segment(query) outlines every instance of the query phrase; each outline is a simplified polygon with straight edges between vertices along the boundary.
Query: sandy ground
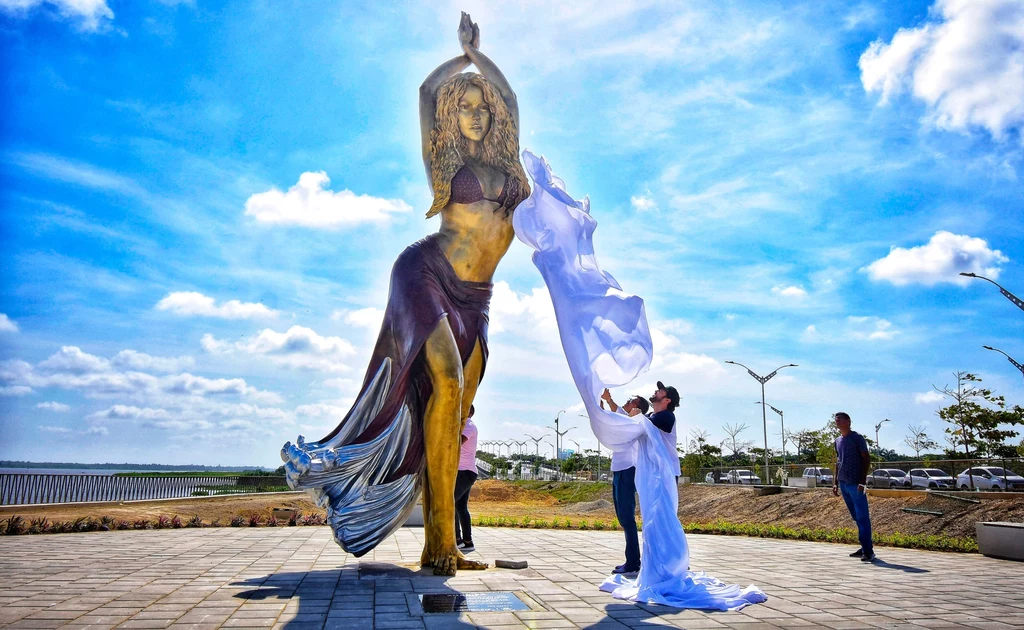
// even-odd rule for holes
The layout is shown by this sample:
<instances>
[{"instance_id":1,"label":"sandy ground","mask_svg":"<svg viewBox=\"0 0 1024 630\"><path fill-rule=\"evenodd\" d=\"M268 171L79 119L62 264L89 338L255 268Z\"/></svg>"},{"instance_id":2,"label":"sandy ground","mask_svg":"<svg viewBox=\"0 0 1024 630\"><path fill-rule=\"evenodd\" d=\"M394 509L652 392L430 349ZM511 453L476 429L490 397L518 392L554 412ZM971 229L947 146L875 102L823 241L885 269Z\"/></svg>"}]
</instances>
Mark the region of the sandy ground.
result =
<instances>
[{"instance_id":1,"label":"sandy ground","mask_svg":"<svg viewBox=\"0 0 1024 630\"><path fill-rule=\"evenodd\" d=\"M680 488L679 513L682 522L708 523L720 519L734 523L757 523L821 529L852 528L853 524L841 499L824 490L757 497L750 488L692 485ZM915 496L904 498L871 497L869 501L874 529L880 533L933 534L974 538L976 521L999 521L1024 522L1024 497L1023 493L1019 499L987 500L974 504L932 496ZM288 494L143 502L119 505L65 506L15 510L5 509L0 521L15 513L27 520L42 517L53 520L71 520L83 516L97 517L105 516L128 520L178 515L184 519L198 514L207 524L217 519L226 525L233 516L257 514L266 519L275 507L297 508L304 513L322 512L306 495ZM541 491L530 491L501 481L486 480L475 484L471 495L470 508L474 516L531 517L548 520L555 518L582 518L610 521L614 519L610 490L589 502L560 504L556 498ZM900 511L905 507L944 512L942 516L911 514ZM602 508L601 499L609 503Z\"/></svg>"}]
</instances>

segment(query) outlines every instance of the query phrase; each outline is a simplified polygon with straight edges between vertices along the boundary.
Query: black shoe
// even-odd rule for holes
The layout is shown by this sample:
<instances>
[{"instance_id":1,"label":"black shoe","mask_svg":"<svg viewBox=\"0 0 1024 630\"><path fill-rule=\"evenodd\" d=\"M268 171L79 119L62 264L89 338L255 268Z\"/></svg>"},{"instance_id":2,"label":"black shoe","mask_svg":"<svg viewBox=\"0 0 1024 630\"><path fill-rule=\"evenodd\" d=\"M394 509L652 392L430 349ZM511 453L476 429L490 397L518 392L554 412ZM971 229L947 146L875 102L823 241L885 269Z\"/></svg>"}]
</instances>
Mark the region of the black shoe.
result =
<instances>
[{"instance_id":1,"label":"black shoe","mask_svg":"<svg viewBox=\"0 0 1024 630\"><path fill-rule=\"evenodd\" d=\"M876 559L876 555L873 553L862 554L861 561L864 562L872 562Z\"/></svg>"},{"instance_id":2,"label":"black shoe","mask_svg":"<svg viewBox=\"0 0 1024 630\"><path fill-rule=\"evenodd\" d=\"M475 551L475 547L472 541L465 541L459 548L462 552L467 553Z\"/></svg>"},{"instance_id":3,"label":"black shoe","mask_svg":"<svg viewBox=\"0 0 1024 630\"><path fill-rule=\"evenodd\" d=\"M863 549L858 549L858 550L854 552L849 554L849 557L856 558L861 558L865 555Z\"/></svg>"},{"instance_id":4,"label":"black shoe","mask_svg":"<svg viewBox=\"0 0 1024 630\"><path fill-rule=\"evenodd\" d=\"M617 566L613 569L612 574L635 574L639 572L639 567L633 568L629 567L625 564Z\"/></svg>"}]
</instances>

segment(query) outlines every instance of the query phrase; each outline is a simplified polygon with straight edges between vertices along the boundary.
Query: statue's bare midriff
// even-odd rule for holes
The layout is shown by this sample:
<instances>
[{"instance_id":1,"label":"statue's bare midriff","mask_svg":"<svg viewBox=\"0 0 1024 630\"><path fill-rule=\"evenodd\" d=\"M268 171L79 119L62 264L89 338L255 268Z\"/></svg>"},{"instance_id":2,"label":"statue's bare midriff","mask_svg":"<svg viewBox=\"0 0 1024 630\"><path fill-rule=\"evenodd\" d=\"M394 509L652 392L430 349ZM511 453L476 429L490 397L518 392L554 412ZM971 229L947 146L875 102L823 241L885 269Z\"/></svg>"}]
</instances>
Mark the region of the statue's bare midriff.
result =
<instances>
[{"instance_id":1,"label":"statue's bare midriff","mask_svg":"<svg viewBox=\"0 0 1024 630\"><path fill-rule=\"evenodd\" d=\"M483 200L468 204L451 203L441 212L442 220L437 243L451 264L456 274L462 281L490 282L499 263L508 250L514 237L511 215L507 216L502 209L495 211L495 202Z\"/></svg>"}]
</instances>

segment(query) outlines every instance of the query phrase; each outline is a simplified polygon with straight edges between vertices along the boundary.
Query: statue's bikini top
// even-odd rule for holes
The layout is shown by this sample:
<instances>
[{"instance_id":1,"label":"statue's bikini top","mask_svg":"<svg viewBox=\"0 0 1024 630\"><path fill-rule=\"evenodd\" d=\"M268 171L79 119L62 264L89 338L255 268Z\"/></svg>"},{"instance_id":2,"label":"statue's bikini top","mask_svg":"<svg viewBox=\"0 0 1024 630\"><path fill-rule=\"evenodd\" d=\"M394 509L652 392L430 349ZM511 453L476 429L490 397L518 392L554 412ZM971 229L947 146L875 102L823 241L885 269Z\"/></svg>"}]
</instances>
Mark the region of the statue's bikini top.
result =
<instances>
[{"instance_id":1,"label":"statue's bikini top","mask_svg":"<svg viewBox=\"0 0 1024 630\"><path fill-rule=\"evenodd\" d=\"M475 174L467 165L463 165L451 180L451 189L449 201L453 203L470 204L481 200L485 200L497 203L499 207L504 205L507 197L508 183L508 175L506 174L501 193L495 200L484 196L482 186Z\"/></svg>"}]
</instances>

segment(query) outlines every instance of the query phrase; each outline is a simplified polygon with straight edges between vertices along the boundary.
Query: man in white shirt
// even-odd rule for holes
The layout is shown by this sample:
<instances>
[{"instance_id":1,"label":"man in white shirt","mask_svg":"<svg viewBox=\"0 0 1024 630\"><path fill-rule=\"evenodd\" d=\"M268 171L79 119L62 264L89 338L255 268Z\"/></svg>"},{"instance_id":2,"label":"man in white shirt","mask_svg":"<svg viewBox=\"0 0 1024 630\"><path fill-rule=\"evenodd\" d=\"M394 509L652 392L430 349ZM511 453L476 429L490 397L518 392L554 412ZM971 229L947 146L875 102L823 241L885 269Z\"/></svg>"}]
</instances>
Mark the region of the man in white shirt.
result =
<instances>
[{"instance_id":1,"label":"man in white shirt","mask_svg":"<svg viewBox=\"0 0 1024 630\"><path fill-rule=\"evenodd\" d=\"M635 442L631 447L618 451L612 451L611 463L613 494L613 501L617 518L623 529L626 538L625 563L613 569L613 573L622 574L634 574L640 570L640 550L635 516L636 504L635 468L637 453ZM620 407L612 399L610 393L606 388L602 395L602 408L606 401L611 411L630 416L648 412L649 404L642 396L636 396Z\"/></svg>"}]
</instances>

